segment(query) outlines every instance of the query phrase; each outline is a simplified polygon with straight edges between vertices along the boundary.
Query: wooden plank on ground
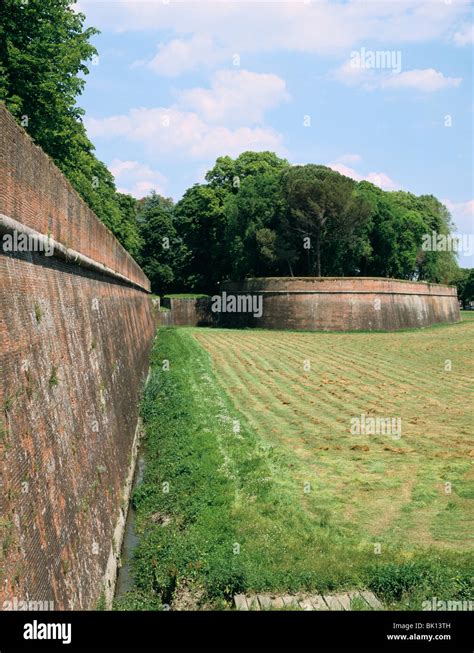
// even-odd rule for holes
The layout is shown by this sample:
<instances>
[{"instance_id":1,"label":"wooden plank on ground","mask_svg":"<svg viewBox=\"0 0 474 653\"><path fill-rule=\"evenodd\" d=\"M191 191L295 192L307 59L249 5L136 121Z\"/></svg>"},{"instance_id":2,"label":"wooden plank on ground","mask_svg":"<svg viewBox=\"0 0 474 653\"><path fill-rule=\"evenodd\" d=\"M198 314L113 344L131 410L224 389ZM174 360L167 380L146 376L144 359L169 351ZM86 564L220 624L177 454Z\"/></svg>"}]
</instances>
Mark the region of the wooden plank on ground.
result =
<instances>
[{"instance_id":1,"label":"wooden plank on ground","mask_svg":"<svg viewBox=\"0 0 474 653\"><path fill-rule=\"evenodd\" d=\"M328 606L330 610L340 610L342 611L344 609L342 604L341 603L335 595L323 595L324 600Z\"/></svg>"},{"instance_id":2,"label":"wooden plank on ground","mask_svg":"<svg viewBox=\"0 0 474 653\"><path fill-rule=\"evenodd\" d=\"M314 595L310 597L310 600L313 606L313 609L316 610L326 611L329 609L322 596L318 595Z\"/></svg>"},{"instance_id":3,"label":"wooden plank on ground","mask_svg":"<svg viewBox=\"0 0 474 653\"><path fill-rule=\"evenodd\" d=\"M247 597L247 601L249 609L250 610L256 610L256 611L260 610L260 605L258 599L256 595L251 595Z\"/></svg>"},{"instance_id":4,"label":"wooden plank on ground","mask_svg":"<svg viewBox=\"0 0 474 653\"><path fill-rule=\"evenodd\" d=\"M298 607L298 603L296 598L295 596L287 595L283 595L282 599L284 603L285 607Z\"/></svg>"},{"instance_id":5,"label":"wooden plank on ground","mask_svg":"<svg viewBox=\"0 0 474 653\"><path fill-rule=\"evenodd\" d=\"M250 595L238 594L234 596L234 600L237 610L262 610L298 608L304 610L336 610L340 611L345 610L351 610L351 601L356 598L360 599L368 609L383 610L383 606L373 593L367 590L353 590L353 591L324 595L311 595L303 594L276 596L272 594L257 594Z\"/></svg>"},{"instance_id":6,"label":"wooden plank on ground","mask_svg":"<svg viewBox=\"0 0 474 653\"><path fill-rule=\"evenodd\" d=\"M272 600L270 596L268 595L262 595L258 594L257 597L260 604L261 609L266 610L272 609L271 608L272 604Z\"/></svg>"},{"instance_id":7,"label":"wooden plank on ground","mask_svg":"<svg viewBox=\"0 0 474 653\"><path fill-rule=\"evenodd\" d=\"M234 596L234 600L237 610L243 610L248 611L249 609L246 596L243 594L238 594Z\"/></svg>"},{"instance_id":8,"label":"wooden plank on ground","mask_svg":"<svg viewBox=\"0 0 474 653\"><path fill-rule=\"evenodd\" d=\"M351 598L349 594L350 593L340 593L333 595L341 604L344 610L350 611L351 607Z\"/></svg>"},{"instance_id":9,"label":"wooden plank on ground","mask_svg":"<svg viewBox=\"0 0 474 653\"><path fill-rule=\"evenodd\" d=\"M307 611L311 611L315 609L312 603L311 598L312 597L306 597L298 600L298 603L301 609Z\"/></svg>"},{"instance_id":10,"label":"wooden plank on ground","mask_svg":"<svg viewBox=\"0 0 474 653\"><path fill-rule=\"evenodd\" d=\"M347 593L350 598L351 602L351 610L352 608L352 602L354 599L358 599L359 603L363 605L362 609L364 610L367 609L367 611L370 607L366 600L361 596L359 590L354 590Z\"/></svg>"},{"instance_id":11,"label":"wooden plank on ground","mask_svg":"<svg viewBox=\"0 0 474 653\"><path fill-rule=\"evenodd\" d=\"M365 590L359 592L360 596L369 604L369 606L376 610L383 610L383 606L380 602L375 596L372 592Z\"/></svg>"}]
</instances>

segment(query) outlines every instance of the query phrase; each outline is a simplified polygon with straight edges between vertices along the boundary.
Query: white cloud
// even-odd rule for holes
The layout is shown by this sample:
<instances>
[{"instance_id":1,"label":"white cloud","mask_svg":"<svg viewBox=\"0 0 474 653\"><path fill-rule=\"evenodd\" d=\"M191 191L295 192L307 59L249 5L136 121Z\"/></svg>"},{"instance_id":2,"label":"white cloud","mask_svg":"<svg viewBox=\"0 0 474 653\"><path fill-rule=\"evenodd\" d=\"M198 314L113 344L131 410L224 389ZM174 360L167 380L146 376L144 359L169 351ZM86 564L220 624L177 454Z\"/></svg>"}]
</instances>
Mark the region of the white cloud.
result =
<instances>
[{"instance_id":1,"label":"white cloud","mask_svg":"<svg viewBox=\"0 0 474 653\"><path fill-rule=\"evenodd\" d=\"M175 39L167 43L160 44L157 53L150 61L146 63L146 66L155 72L165 76L174 77L188 71L212 65L224 59L228 55L224 49L216 48L211 38L204 35L195 35L188 39Z\"/></svg>"},{"instance_id":2,"label":"white cloud","mask_svg":"<svg viewBox=\"0 0 474 653\"><path fill-rule=\"evenodd\" d=\"M369 172L364 178L365 180L370 182L376 185L385 190L395 190L400 189L400 185L389 177L386 173L380 172Z\"/></svg>"},{"instance_id":3,"label":"white cloud","mask_svg":"<svg viewBox=\"0 0 474 653\"><path fill-rule=\"evenodd\" d=\"M385 190L395 190L400 188L400 185L389 177L386 173L380 172L370 172L365 176L359 173L353 168L345 164L350 156L353 162L357 161L361 161L362 157L358 155L343 155L335 160L327 164L327 166L336 171L357 181L366 180L376 185Z\"/></svg>"},{"instance_id":4,"label":"white cloud","mask_svg":"<svg viewBox=\"0 0 474 653\"><path fill-rule=\"evenodd\" d=\"M263 127L259 128L239 127L232 129L228 127L209 125L194 112L182 111L175 107L168 108L133 108L127 114L114 116L102 119L86 119L86 127L91 138L124 138L141 144L153 155L164 155L174 158L190 157L196 159L211 159L224 153L235 156L246 150L273 150L285 155L281 135L272 129Z\"/></svg>"},{"instance_id":5,"label":"white cloud","mask_svg":"<svg viewBox=\"0 0 474 653\"><path fill-rule=\"evenodd\" d=\"M467 234L469 233L474 234L474 199L463 202L454 202L448 199L443 199L442 201L446 206L452 215L454 223L456 227L456 233L460 234L462 233Z\"/></svg>"},{"instance_id":6,"label":"white cloud","mask_svg":"<svg viewBox=\"0 0 474 653\"><path fill-rule=\"evenodd\" d=\"M234 156L246 150L272 150L282 154L286 154L282 144L282 136L274 130L263 125L251 127L263 121L265 111L289 99L284 80L273 74L262 74L245 71L224 71L215 72L210 89L194 88L178 92L176 103L169 107L145 108L131 108L128 113L100 119L91 118L85 120L86 127L91 138L123 138L140 143L153 155L165 155L171 158L189 157L206 161L224 153Z\"/></svg>"},{"instance_id":7,"label":"white cloud","mask_svg":"<svg viewBox=\"0 0 474 653\"><path fill-rule=\"evenodd\" d=\"M344 63L334 70L330 71L328 75L329 78L343 83L348 86L360 86L368 90L376 89L376 74L380 75L380 72L374 70L351 65L351 61L347 59Z\"/></svg>"},{"instance_id":8,"label":"white cloud","mask_svg":"<svg viewBox=\"0 0 474 653\"><path fill-rule=\"evenodd\" d=\"M328 77L331 79L339 81L349 86L367 85L369 78L374 75L374 71L370 71L361 67L353 66L350 60L346 60L337 68L329 72Z\"/></svg>"},{"instance_id":9,"label":"white cloud","mask_svg":"<svg viewBox=\"0 0 474 653\"><path fill-rule=\"evenodd\" d=\"M466 24L458 31L454 35L453 39L455 44L459 46L463 46L468 45L474 43L474 24Z\"/></svg>"},{"instance_id":10,"label":"white cloud","mask_svg":"<svg viewBox=\"0 0 474 653\"><path fill-rule=\"evenodd\" d=\"M373 90L377 88L398 89L410 88L422 92L434 92L446 88L457 87L462 82L462 78L447 77L435 69L417 69L396 73L382 69L375 69L352 66L350 59L334 70L328 76L349 86L359 86L367 90Z\"/></svg>"},{"instance_id":11,"label":"white cloud","mask_svg":"<svg viewBox=\"0 0 474 653\"><path fill-rule=\"evenodd\" d=\"M381 85L386 88L411 88L425 92L431 92L440 90L445 88L456 87L461 83L462 78L445 77L442 73L433 69L419 69L409 71L383 78Z\"/></svg>"},{"instance_id":12,"label":"white cloud","mask_svg":"<svg viewBox=\"0 0 474 653\"><path fill-rule=\"evenodd\" d=\"M142 198L154 190L161 195L165 194L164 188L167 182L167 178L158 171L154 170L150 167L137 161L114 159L108 167L111 173L114 175L119 192L126 193L131 195L138 199Z\"/></svg>"},{"instance_id":13,"label":"white cloud","mask_svg":"<svg viewBox=\"0 0 474 653\"><path fill-rule=\"evenodd\" d=\"M357 181L360 181L364 178L352 168L338 161L328 162L327 166L333 170L341 174L351 178Z\"/></svg>"},{"instance_id":14,"label":"white cloud","mask_svg":"<svg viewBox=\"0 0 474 653\"><path fill-rule=\"evenodd\" d=\"M180 62L174 70L188 66L189 42L182 37L193 40L204 33L209 41L204 41L196 49L197 56L206 58L213 55L210 49L210 40L217 54L222 48L241 54L248 52L284 50L314 53L341 53L357 44L382 43L421 43L440 38L449 39L470 14L469 0L446 2L434 0L382 0L339 2L318 1L305 3L300 0L288 0L284 2L259 2L251 3L228 0L217 2L155 2L132 0L115 1L111 12L110 3L93 0L81 0L80 5L90 23L118 31L141 30L159 30L174 33L179 42L169 42L158 54L158 65L161 70L172 64L168 55L176 51Z\"/></svg>"},{"instance_id":15,"label":"white cloud","mask_svg":"<svg viewBox=\"0 0 474 653\"><path fill-rule=\"evenodd\" d=\"M285 81L276 75L255 73L244 70L240 71L222 70L214 74L210 89L195 88L179 92L179 104L194 110L209 123L244 124L262 123L265 111L272 108L289 99Z\"/></svg>"}]
</instances>

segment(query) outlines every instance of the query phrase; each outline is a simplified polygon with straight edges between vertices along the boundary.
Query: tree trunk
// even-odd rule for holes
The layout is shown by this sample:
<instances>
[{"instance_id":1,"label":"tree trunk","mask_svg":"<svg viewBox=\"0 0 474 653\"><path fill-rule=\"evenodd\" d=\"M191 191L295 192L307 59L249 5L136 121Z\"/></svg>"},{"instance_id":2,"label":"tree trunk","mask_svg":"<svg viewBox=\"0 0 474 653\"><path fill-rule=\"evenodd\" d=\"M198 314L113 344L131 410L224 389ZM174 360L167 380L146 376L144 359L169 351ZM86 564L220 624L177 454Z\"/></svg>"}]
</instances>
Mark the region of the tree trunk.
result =
<instances>
[{"instance_id":1,"label":"tree trunk","mask_svg":"<svg viewBox=\"0 0 474 653\"><path fill-rule=\"evenodd\" d=\"M320 241L320 234L318 233L316 240L316 256L317 276L320 277L321 275L321 262Z\"/></svg>"}]
</instances>

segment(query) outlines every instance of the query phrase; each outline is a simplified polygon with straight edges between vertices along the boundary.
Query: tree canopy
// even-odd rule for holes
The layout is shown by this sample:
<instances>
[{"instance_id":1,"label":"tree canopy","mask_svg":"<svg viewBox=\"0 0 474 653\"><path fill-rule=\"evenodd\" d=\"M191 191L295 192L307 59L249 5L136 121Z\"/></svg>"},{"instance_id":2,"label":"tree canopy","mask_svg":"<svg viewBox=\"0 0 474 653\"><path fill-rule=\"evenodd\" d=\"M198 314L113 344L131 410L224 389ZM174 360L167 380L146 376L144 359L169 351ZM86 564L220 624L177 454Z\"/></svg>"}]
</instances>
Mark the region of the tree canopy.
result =
<instances>
[{"instance_id":1,"label":"tree canopy","mask_svg":"<svg viewBox=\"0 0 474 653\"><path fill-rule=\"evenodd\" d=\"M84 28L85 15L72 9L70 0L31 0L27 3L16 0L3 0L0 15L0 99L36 142L55 162L85 201L133 256L137 256L139 249L138 227L128 214L123 212L121 199L116 190L113 177L105 165L94 156L94 147L88 138L82 120L84 111L75 104L85 85L84 77L89 71L86 63L98 55L90 40L98 31L94 28Z\"/></svg>"},{"instance_id":2,"label":"tree canopy","mask_svg":"<svg viewBox=\"0 0 474 653\"><path fill-rule=\"evenodd\" d=\"M422 247L424 236L432 232L447 234L452 230L450 213L434 196L418 196L402 191L386 192L366 181L358 182L322 165L293 166L269 152L245 152L234 160L230 156L220 157L206 176L207 183L191 186L172 210L172 223L176 232L172 291L212 292L217 289L220 281L255 276L374 276L442 282L454 282L459 271L455 253L450 251L427 251Z\"/></svg>"}]
</instances>

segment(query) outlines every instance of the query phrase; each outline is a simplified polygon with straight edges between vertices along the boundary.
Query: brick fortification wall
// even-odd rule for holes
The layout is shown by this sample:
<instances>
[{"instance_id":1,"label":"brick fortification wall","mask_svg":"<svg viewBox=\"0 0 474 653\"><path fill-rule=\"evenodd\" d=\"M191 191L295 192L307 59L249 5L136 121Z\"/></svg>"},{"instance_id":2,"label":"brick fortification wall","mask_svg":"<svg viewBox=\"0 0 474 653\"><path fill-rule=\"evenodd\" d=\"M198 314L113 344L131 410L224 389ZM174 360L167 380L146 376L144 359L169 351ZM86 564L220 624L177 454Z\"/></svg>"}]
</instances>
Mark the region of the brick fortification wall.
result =
<instances>
[{"instance_id":1,"label":"brick fortification wall","mask_svg":"<svg viewBox=\"0 0 474 653\"><path fill-rule=\"evenodd\" d=\"M210 297L202 297L198 298L171 298L163 300L163 307L170 309L168 311L158 313L157 320L158 325L163 326L211 326L214 322L214 316L211 310L211 301Z\"/></svg>"},{"instance_id":2,"label":"brick fortification wall","mask_svg":"<svg viewBox=\"0 0 474 653\"><path fill-rule=\"evenodd\" d=\"M352 330L395 330L405 328L429 326L438 323L453 323L461 320L456 288L444 285L376 278L272 278L250 279L243 282L227 282L221 284L221 291L231 294L263 295L263 313L261 317L240 313L219 314L220 323L229 326L247 326L282 329L347 331Z\"/></svg>"},{"instance_id":3,"label":"brick fortification wall","mask_svg":"<svg viewBox=\"0 0 474 653\"><path fill-rule=\"evenodd\" d=\"M52 162L0 106L0 238L12 228L11 224L50 236L55 244L55 256L46 256L42 253L0 252L0 509L0 610L7 601L53 601L55 609L93 609L104 588L111 593L114 568L120 549L120 528L126 511L128 486L136 443L137 401L148 366L148 357L154 330L148 294L149 282L139 267L79 197Z\"/></svg>"}]
</instances>

